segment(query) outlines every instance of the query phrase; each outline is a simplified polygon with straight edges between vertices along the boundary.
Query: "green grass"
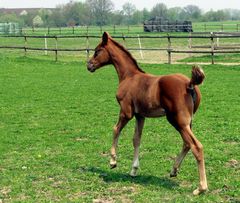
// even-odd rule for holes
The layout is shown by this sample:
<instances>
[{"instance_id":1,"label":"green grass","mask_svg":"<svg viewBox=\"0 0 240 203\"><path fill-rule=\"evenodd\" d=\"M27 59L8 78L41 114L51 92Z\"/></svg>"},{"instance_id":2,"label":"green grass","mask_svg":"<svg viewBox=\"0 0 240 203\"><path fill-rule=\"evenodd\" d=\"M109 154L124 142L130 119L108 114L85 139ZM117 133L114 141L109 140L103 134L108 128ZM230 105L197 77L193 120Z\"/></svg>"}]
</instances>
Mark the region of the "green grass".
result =
<instances>
[{"instance_id":1,"label":"green grass","mask_svg":"<svg viewBox=\"0 0 240 203\"><path fill-rule=\"evenodd\" d=\"M214 56L214 62L219 63L240 63L240 54L218 54ZM193 62L197 63L200 62L209 63L211 61L212 57L211 55L203 55L201 56L196 56L188 57L184 59L178 60L180 62Z\"/></svg>"},{"instance_id":2,"label":"green grass","mask_svg":"<svg viewBox=\"0 0 240 203\"><path fill-rule=\"evenodd\" d=\"M85 49L89 46L90 49L94 49L99 42L103 31L108 31L112 36L116 36L118 37L124 35L137 37L137 35L144 36L166 36L168 33L155 33L157 32L149 33L143 32L143 25L138 25L126 26L120 25L118 26L103 26L102 28L95 26L90 26L88 29L88 34L99 36L99 38L91 38L90 36L88 43L86 38L59 38L57 41L57 48L63 48L74 49L78 48ZM224 25L224 31L237 31L239 21L228 21L224 22L193 22L193 30L196 32L201 32L205 31L209 32L214 31L222 31L222 25ZM44 38L40 39L32 38L27 38L27 43L25 44L23 37L15 38L5 38L0 35L0 46L26 46L32 48L45 48L45 42ZM131 51L131 52L137 60L143 63L168 63L168 56L167 51L143 51L143 60L139 51ZM167 38L161 39L163 38L141 38L141 47L146 49L168 49L168 42ZM211 58L202 54L195 54L191 57L187 54L173 54L172 62L204 62L211 63ZM65 28L61 28L61 33L59 28L50 28L50 35L85 35L87 34L87 27L82 26L80 27L75 27L73 34L73 30L71 27ZM171 47L175 50L189 50L190 42L188 38L179 38L177 39L171 38ZM218 39L214 38L214 43L220 46L240 46L240 38L220 38ZM233 55L226 53L226 57L216 53L216 62L239 63L239 58L237 54ZM137 38L118 38L115 39L129 48L139 49L139 42ZM59 58L80 58L86 60L86 54L84 50L83 52L59 52ZM30 29L24 30L24 33L30 35L43 35L48 33L48 28L36 28L34 32ZM191 41L191 46L211 45L211 40L199 38L197 39L193 38ZM54 49L56 46L56 40L51 38L47 40L47 47ZM44 55L44 51L28 51L28 56L39 55ZM189 33L170 32L169 35L182 36L188 36ZM54 52L48 52L52 57L54 60ZM18 53L23 53L23 51L19 51ZM198 47L197 50L201 50ZM206 49L210 51L210 48Z\"/></svg>"},{"instance_id":3,"label":"green grass","mask_svg":"<svg viewBox=\"0 0 240 203\"><path fill-rule=\"evenodd\" d=\"M166 36L168 33L144 33L142 27L142 26L137 25L132 26L116 26L114 31L114 26L103 26L101 31L98 26L89 26L89 34L99 36L99 38L89 38L88 43L86 38L59 38L57 41L57 47L59 48L78 49L76 48L85 49L89 46L90 49L94 49L101 39L102 31L108 31L112 36L116 36L118 37L123 35L137 37L138 33L141 36ZM40 39L34 38L27 38L27 43L25 44L23 37L15 38L14 37L8 38L0 36L0 46L25 46L32 48L45 48L45 42L44 38ZM162 51L145 51L143 53L143 60L139 51L131 51L131 52L137 60L143 63L168 63L168 54L166 50ZM194 31L205 31L205 23L207 26L207 31L219 31L222 24L227 28L234 28L235 25L239 24L239 21L228 21L226 22L194 22L193 25ZM146 49L168 49L168 42L167 38L141 38L141 47ZM211 63L211 58L202 54L193 54L190 58L188 54L172 54L173 58L172 59L173 62L204 62ZM171 38L171 47L175 50L189 50L190 42L188 38L179 38L177 39ZM220 46L240 46L240 38L220 38L218 39L214 38L214 43ZM215 58L216 62L239 63L239 54L231 55L233 54L226 54L226 56L222 54L216 54ZM139 42L137 38L119 38L115 39L128 48L139 49ZM86 60L86 51L80 52L59 52L59 58L72 58L80 58ZM211 40L210 39L197 38L199 39L194 38L190 41L192 46L211 45ZM49 35L72 35L72 28L62 28L60 33L58 28L53 28ZM47 28L36 28L34 33L31 29L27 31L27 34L32 35L43 35L47 33ZM77 27L75 30L75 34L80 35L86 35L86 27ZM55 39L48 38L47 41L47 47L53 49L56 47L56 43ZM44 55L44 51L28 51L28 56L39 55ZM169 35L182 36L187 36L190 34L186 33L173 32ZM48 52L52 57L54 60L54 52ZM17 52L23 54L23 50ZM226 31L237 31L235 29ZM200 48L196 49L200 51ZM210 48L206 49L210 51Z\"/></svg>"},{"instance_id":4,"label":"green grass","mask_svg":"<svg viewBox=\"0 0 240 203\"><path fill-rule=\"evenodd\" d=\"M144 50L143 53L143 59L142 59L139 51L130 51L138 61L145 63L168 63L168 55L166 50L162 51L148 51ZM57 41L57 47L61 49L63 48L74 49L80 48L85 50L88 45L86 38L59 38ZM181 61L179 62L204 62L211 63L211 59L209 56L205 57L206 56L202 57L203 54L198 54L190 55L194 58L188 56L190 54L172 54L173 58L172 59L173 62ZM166 38L141 38L141 47L150 49L154 48L157 49L161 48L163 49L167 49L168 43ZM79 60L79 58L86 60L86 51L78 52L74 51L72 52L58 52L59 57L57 58L60 60L70 59L71 60ZM239 54L215 54L216 62L235 63L239 63ZM25 46L24 38L6 38L0 37L0 46ZM174 39L174 37L171 41L172 47L175 50L189 50L189 42L187 38ZM127 38L124 40L121 38L116 38L116 40L128 48L132 48L139 49L139 42L137 38ZM45 48L45 42L43 38L39 39L33 38L28 38L27 41L26 46L32 48ZM240 38L221 38L218 42L220 46L240 46ZM211 45L210 39L195 39L196 38L192 39L192 46ZM89 48L94 49L101 39L99 34L99 38L89 38ZM27 51L27 56L40 56L44 58L45 51ZM56 48L55 39L47 39L47 47L52 49ZM16 52L24 56L24 50L11 50L11 52ZM55 59L54 52L48 51L48 55ZM181 36L187 34L179 33L173 33L171 34ZM8 52L9 50L5 49L1 49L0 52ZM157 34L156 33L147 35L153 36ZM158 35L162 36L167 34L159 34ZM217 39L215 39L215 44L217 43ZM204 58L204 61L201 60ZM199 48L196 50L200 50Z\"/></svg>"},{"instance_id":5,"label":"green grass","mask_svg":"<svg viewBox=\"0 0 240 203\"><path fill-rule=\"evenodd\" d=\"M87 27L85 26L75 27L73 32L73 27L57 28L50 28L49 33L49 34L53 35L70 34L101 34L103 30L107 30L112 34L123 34L127 35L132 34L146 34L146 32L144 32L143 25L129 25L131 26L123 25L112 25L109 25L105 26L91 26ZM193 31L196 32L211 32L215 31L235 32L240 31L240 26L238 25L240 21L223 21L221 22L192 22ZM42 35L48 33L48 28L35 28L34 30L31 28L23 28L23 33L30 34L38 35Z\"/></svg>"},{"instance_id":6,"label":"green grass","mask_svg":"<svg viewBox=\"0 0 240 203\"><path fill-rule=\"evenodd\" d=\"M107 67L92 74L87 71L84 63L63 61L55 63L47 57L43 58L18 57L4 53L0 55L0 141L0 202L90 202L94 200L113 202L240 202L240 197L240 131L239 106L240 96L240 69L236 66L224 66L216 65L202 66L207 76L201 88L203 98L201 106L194 119L193 128L196 135L204 147L209 190L207 194L196 197L192 196L192 192L198 185L198 176L196 163L191 153L185 159L179 174L177 178L169 179L169 173L173 163L173 159L180 151L182 144L180 136L168 123L165 118L147 119L143 133L142 143L140 153L140 168L138 177L132 178L128 175L131 165L133 153L132 140L134 121L130 122L121 135L119 143L118 160L118 167L113 170L109 169L109 159L108 155L112 140L112 128L117 120L119 108L115 98L115 94L118 83L117 75L112 67ZM185 65L153 65L140 64L144 70L153 74L166 74L178 72L190 75L191 66Z\"/></svg>"}]
</instances>

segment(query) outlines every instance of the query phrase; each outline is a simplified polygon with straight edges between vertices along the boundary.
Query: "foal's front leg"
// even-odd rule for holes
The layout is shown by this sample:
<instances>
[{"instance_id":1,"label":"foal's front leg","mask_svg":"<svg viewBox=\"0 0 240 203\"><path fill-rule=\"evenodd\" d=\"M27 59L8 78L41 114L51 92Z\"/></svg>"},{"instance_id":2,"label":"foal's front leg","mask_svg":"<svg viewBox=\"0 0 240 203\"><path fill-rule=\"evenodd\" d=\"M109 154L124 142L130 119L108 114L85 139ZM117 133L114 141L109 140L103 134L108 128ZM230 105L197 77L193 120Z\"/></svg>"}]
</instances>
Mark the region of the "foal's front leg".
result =
<instances>
[{"instance_id":1,"label":"foal's front leg","mask_svg":"<svg viewBox=\"0 0 240 203\"><path fill-rule=\"evenodd\" d=\"M134 177L135 176L137 175L137 171L139 167L139 150L141 138L142 131L144 124L145 117L144 119L144 117L136 116L136 118L135 133L133 139L134 152L134 156L133 160L132 169L130 173L130 175Z\"/></svg>"},{"instance_id":2,"label":"foal's front leg","mask_svg":"<svg viewBox=\"0 0 240 203\"><path fill-rule=\"evenodd\" d=\"M115 168L117 166L116 157L116 150L118 142L119 134L120 136L121 131L128 122L130 120L122 113L120 113L119 119L118 123L114 126L113 133L113 141L111 149L110 168Z\"/></svg>"}]
</instances>

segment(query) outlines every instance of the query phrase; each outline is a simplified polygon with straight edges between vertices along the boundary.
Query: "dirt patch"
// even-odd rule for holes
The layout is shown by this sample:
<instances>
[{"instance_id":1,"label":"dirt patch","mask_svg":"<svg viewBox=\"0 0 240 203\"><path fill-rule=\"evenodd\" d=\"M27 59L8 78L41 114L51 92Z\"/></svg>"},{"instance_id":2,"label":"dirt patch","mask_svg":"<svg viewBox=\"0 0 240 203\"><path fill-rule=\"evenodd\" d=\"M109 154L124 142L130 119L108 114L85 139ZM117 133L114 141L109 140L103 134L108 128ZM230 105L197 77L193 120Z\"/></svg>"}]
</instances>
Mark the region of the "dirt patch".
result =
<instances>
[{"instance_id":1,"label":"dirt patch","mask_svg":"<svg viewBox=\"0 0 240 203\"><path fill-rule=\"evenodd\" d=\"M89 139L85 138L78 137L74 139L74 141L79 142L87 141Z\"/></svg>"},{"instance_id":2,"label":"dirt patch","mask_svg":"<svg viewBox=\"0 0 240 203\"><path fill-rule=\"evenodd\" d=\"M114 203L115 201L113 199L109 198L97 198L99 199L95 199L94 198L93 203Z\"/></svg>"},{"instance_id":3,"label":"dirt patch","mask_svg":"<svg viewBox=\"0 0 240 203\"><path fill-rule=\"evenodd\" d=\"M0 188L0 197L3 199L0 199L0 203L6 202L4 201L7 200L5 201L11 200L10 194L12 190L11 189L10 187L2 187L4 188Z\"/></svg>"},{"instance_id":4,"label":"dirt patch","mask_svg":"<svg viewBox=\"0 0 240 203\"><path fill-rule=\"evenodd\" d=\"M157 64L169 63L168 62L168 53L165 51L143 51L143 57L142 59L141 55L139 51L133 51L131 52L134 57L140 63ZM171 59L172 62L174 62L185 58L191 56L188 54L172 54Z\"/></svg>"},{"instance_id":5,"label":"dirt patch","mask_svg":"<svg viewBox=\"0 0 240 203\"><path fill-rule=\"evenodd\" d=\"M110 193L117 194L117 195L120 194L133 194L137 192L137 188L133 187L123 187L119 188L109 188Z\"/></svg>"},{"instance_id":6,"label":"dirt patch","mask_svg":"<svg viewBox=\"0 0 240 203\"><path fill-rule=\"evenodd\" d=\"M240 162L238 160L232 159L230 160L226 163L227 168L228 167L240 169Z\"/></svg>"}]
</instances>

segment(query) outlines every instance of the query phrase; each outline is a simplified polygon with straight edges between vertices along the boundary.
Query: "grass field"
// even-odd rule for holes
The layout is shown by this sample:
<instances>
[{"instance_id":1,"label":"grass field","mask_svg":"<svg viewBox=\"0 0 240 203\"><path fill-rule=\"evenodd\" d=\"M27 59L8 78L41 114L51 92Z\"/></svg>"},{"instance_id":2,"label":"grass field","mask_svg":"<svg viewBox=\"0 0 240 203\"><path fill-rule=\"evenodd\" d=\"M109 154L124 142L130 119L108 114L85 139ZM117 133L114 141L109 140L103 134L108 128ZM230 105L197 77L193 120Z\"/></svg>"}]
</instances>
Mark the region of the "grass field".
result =
<instances>
[{"instance_id":1,"label":"grass field","mask_svg":"<svg viewBox=\"0 0 240 203\"><path fill-rule=\"evenodd\" d=\"M149 33L143 32L143 27L135 25L131 26L115 26L115 32L113 26L105 26L101 28L94 26L89 27L88 31L89 35L95 35L100 37L98 38L89 38L89 42L86 38L58 38L57 43L57 47L61 49L65 48L70 49L85 49L89 46L90 49L94 49L96 45L100 40L103 31L108 31L112 36L119 37L123 35L137 37L138 35L143 36L166 36L168 33ZM240 24L239 21L229 21L225 22L193 22L193 31L222 31L222 25L224 25L225 31L236 31L236 24L240 30ZM0 46L26 46L32 48L45 48L45 38L27 38L27 42L24 41L24 37L13 38L5 38L0 35ZM168 54L166 50L162 51L148 51L144 50L142 59L140 51L131 51L135 58L142 63L168 63ZM172 54L172 62L202 62L211 63L211 57L210 55L202 57L203 54ZM168 42L167 38L141 38L141 47L144 49L164 49L168 48ZM171 38L171 47L175 50L189 50L189 38ZM216 54L214 58L215 62L240 63L239 54L231 55L233 54ZM240 46L240 38L220 38L218 39L214 38L214 43L220 46ZM139 49L139 38L134 38L117 38L116 40L123 44L127 48ZM81 52L77 52L59 52L59 59L70 56L71 60L77 56L77 58L86 59L86 55L85 51ZM72 28L62 28L60 33L58 28L53 28L49 35L73 35ZM210 38L204 39L195 38L191 40L192 46L211 45L211 41ZM31 28L23 32L29 35L43 35L48 33L47 28L36 28L33 33ZM74 33L76 35L86 35L86 27L76 27ZM56 41L53 39L47 39L47 48L56 49ZM45 52L43 51L28 51L28 56L39 55L44 56ZM178 33L171 32L170 35L181 36L189 36L189 33ZM54 52L47 52L54 60ZM23 55L24 51L18 51ZM205 30L205 25L207 26L207 30ZM198 48L192 50L200 50ZM207 49L209 52L210 48Z\"/></svg>"},{"instance_id":2,"label":"grass field","mask_svg":"<svg viewBox=\"0 0 240 203\"><path fill-rule=\"evenodd\" d=\"M100 42L100 33L98 38L89 38L89 41L87 42L86 38L59 38L57 41L57 47L61 49L67 48L68 49L86 49L89 45L90 49L94 49L96 45ZM140 52L137 50L131 52L137 60L143 63L168 63L168 54L166 50L158 51L148 51L146 50L142 51L142 57ZM23 37L13 38L6 38L0 36L0 46L26 46L30 48L45 48L45 38L27 38L27 43L25 44ZM182 54L176 53L172 55L172 62L202 62L211 63L211 57L210 55L202 57L204 54ZM145 49L167 49L168 45L167 38L141 38L141 47ZM79 52L81 51L64 52L60 51L62 52L58 52L58 60L62 61L66 59L75 60L75 61L80 59L85 61L87 56L85 51ZM215 54L214 58L215 62L236 63L240 63L240 54ZM174 38L170 40L172 45L171 47L175 50L189 50L189 38L184 38L174 39ZM127 38L124 40L121 38L115 38L128 49L134 48L135 49L139 49L139 42L137 38ZM217 41L220 46L240 46L240 38L222 38ZM208 45L210 46L211 42L209 38L207 39L197 39L193 38L191 43L193 46ZM45 51L27 51L27 56L40 56L45 59ZM55 39L49 38L47 41L47 48L55 49L56 45ZM11 52L17 53L23 56L24 54L24 50L11 50ZM48 51L48 55L52 57L53 60L55 60L55 53ZM174 35L181 36L187 34L181 33L171 33ZM0 53L3 52L10 51L5 49L0 49ZM152 33L148 36L155 36L157 33ZM166 33L162 33L158 36L166 36ZM200 49L210 51L210 48L206 49ZM215 45L217 40L215 37ZM192 50L200 50L199 48Z\"/></svg>"},{"instance_id":3,"label":"grass field","mask_svg":"<svg viewBox=\"0 0 240 203\"><path fill-rule=\"evenodd\" d=\"M185 159L179 174L177 178L169 178L169 173L172 166L174 157L179 153L182 143L180 136L168 123L165 118L147 119L145 125L140 153L140 166L139 177L131 178L128 174L130 170L133 155L132 140L134 121L130 122L123 132L119 141L118 167L113 170L109 169L109 151L112 139L112 128L117 120L119 108L115 98L115 94L118 80L115 71L111 66L91 74L87 71L84 63L74 62L54 62L48 58L40 59L10 55L1 53L0 58L0 148L0 202L166 202L240 202L240 113L240 69L236 66L207 65L203 67L207 77L205 83L201 87L203 99L199 110L195 116L193 124L193 131L204 146L209 190L207 194L196 197L192 196L192 192L198 185L197 167L194 158L191 153ZM191 67L187 65L154 65L140 64L145 71L155 74L166 74L180 72L189 76Z\"/></svg>"},{"instance_id":4,"label":"grass field","mask_svg":"<svg viewBox=\"0 0 240 203\"><path fill-rule=\"evenodd\" d=\"M73 27L63 28L33 28L35 29L29 28L23 28L23 33L29 34L33 34L37 35L38 34L43 35L47 33L54 35L69 34L101 34L104 30L108 30L111 34L120 34L124 33L125 35L134 34L146 34L146 32L144 32L143 25L109 25L105 26L82 26L71 28ZM192 22L192 27L194 32L211 32L215 31L236 32L240 31L240 21L222 21L220 22Z\"/></svg>"}]
</instances>

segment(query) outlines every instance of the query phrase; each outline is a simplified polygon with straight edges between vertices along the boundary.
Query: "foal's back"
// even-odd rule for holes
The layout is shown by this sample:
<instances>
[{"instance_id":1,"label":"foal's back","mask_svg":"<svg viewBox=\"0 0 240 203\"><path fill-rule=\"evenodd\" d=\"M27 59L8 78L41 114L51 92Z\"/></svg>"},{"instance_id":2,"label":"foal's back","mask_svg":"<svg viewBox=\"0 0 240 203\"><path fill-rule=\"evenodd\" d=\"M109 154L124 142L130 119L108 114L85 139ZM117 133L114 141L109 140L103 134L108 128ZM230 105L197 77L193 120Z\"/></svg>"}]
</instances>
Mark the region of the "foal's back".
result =
<instances>
[{"instance_id":1,"label":"foal's back","mask_svg":"<svg viewBox=\"0 0 240 203\"><path fill-rule=\"evenodd\" d=\"M150 74L142 73L138 73L132 77L128 78L120 83L117 95L117 100L124 100L131 103L132 109L134 113L137 113L145 117L157 117L165 115L166 111L170 112L177 111L188 103L190 107L189 111L192 111L193 106L192 103L191 96L188 92L188 87L191 80L185 76L181 74L175 74L160 76L155 76Z\"/></svg>"}]
</instances>

